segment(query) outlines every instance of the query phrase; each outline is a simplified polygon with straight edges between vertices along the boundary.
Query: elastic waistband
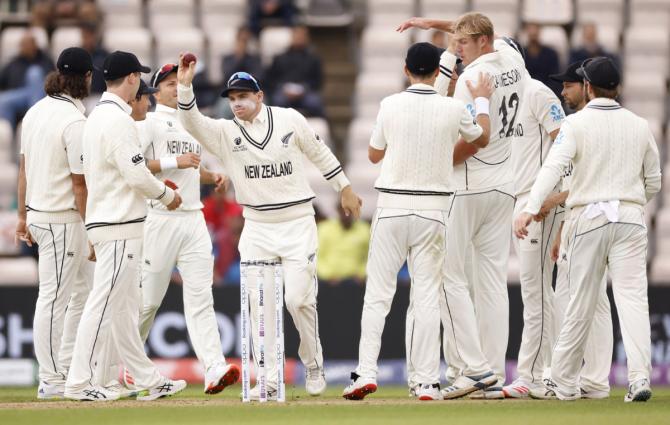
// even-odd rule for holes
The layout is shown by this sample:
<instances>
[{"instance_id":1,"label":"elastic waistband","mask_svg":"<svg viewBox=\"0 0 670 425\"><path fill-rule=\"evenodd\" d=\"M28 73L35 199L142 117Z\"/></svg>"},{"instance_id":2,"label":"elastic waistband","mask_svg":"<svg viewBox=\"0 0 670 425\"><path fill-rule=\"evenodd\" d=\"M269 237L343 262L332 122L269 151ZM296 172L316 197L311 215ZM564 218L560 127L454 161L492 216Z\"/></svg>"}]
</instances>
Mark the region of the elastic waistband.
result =
<instances>
[{"instance_id":1,"label":"elastic waistband","mask_svg":"<svg viewBox=\"0 0 670 425\"><path fill-rule=\"evenodd\" d=\"M378 196L377 206L381 208L394 208L412 210L448 210L450 205L451 195L410 195L380 192Z\"/></svg>"},{"instance_id":2,"label":"elastic waistband","mask_svg":"<svg viewBox=\"0 0 670 425\"><path fill-rule=\"evenodd\" d=\"M169 210L154 208L149 207L148 210L148 216L154 215L169 216L185 216L194 215L202 213L201 209L189 210Z\"/></svg>"},{"instance_id":3,"label":"elastic waistband","mask_svg":"<svg viewBox=\"0 0 670 425\"><path fill-rule=\"evenodd\" d=\"M57 212L47 212L31 210L27 210L27 224L36 223L46 223L59 224L81 222L82 220L78 211L74 210L69 210Z\"/></svg>"},{"instance_id":4,"label":"elastic waistband","mask_svg":"<svg viewBox=\"0 0 670 425\"><path fill-rule=\"evenodd\" d=\"M262 222L281 222L288 221L315 214L311 199L309 201L299 204L279 209L262 211L245 206L243 208L243 217L250 220Z\"/></svg>"}]
</instances>

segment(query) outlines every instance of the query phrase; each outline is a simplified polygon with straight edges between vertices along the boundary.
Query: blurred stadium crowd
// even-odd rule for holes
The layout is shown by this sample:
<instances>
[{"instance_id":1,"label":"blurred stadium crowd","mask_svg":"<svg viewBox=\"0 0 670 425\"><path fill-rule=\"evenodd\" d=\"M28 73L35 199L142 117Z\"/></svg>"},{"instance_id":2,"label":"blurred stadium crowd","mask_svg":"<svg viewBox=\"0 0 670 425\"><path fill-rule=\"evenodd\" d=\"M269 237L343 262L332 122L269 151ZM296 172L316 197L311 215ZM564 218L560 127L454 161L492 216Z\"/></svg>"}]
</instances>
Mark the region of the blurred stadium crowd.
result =
<instances>
[{"instance_id":1,"label":"blurred stadium crowd","mask_svg":"<svg viewBox=\"0 0 670 425\"><path fill-rule=\"evenodd\" d=\"M27 109L44 95L43 84L46 74L54 69L54 60L64 48L78 44L90 52L98 67L111 50L129 50L154 68L175 61L179 52L192 51L199 59L194 86L200 107L210 116L232 118L229 106L219 95L223 83L235 71L247 71L258 77L269 105L294 107L304 113L317 133L331 145L345 165L354 187L364 198L363 217L371 218L376 200L374 181L379 169L367 162L367 146L381 98L405 88L406 83L402 68L405 51L412 41L428 41L446 48L445 34L427 32L395 33L396 26L411 15L451 19L468 10L477 10L492 18L497 33L516 37L526 49L526 64L530 74L560 94L561 85L547 78L572 62L595 56L611 56L621 67L624 79L621 99L624 106L649 120L665 163L668 141L668 72L670 68L670 0L97 0L0 0L0 221L0 284L36 284L37 278L36 252L14 246L13 238L16 219L16 182L21 120ZM353 222L338 211L334 195L315 169L309 178L317 195L319 238L318 274L322 284L363 285L370 228L366 221ZM215 248L215 285L238 284L239 277L237 245L242 227L241 211L232 194L204 193L204 212ZM650 228L650 283L670 283L670 197L663 194L647 206L647 222ZM91 98L86 103L89 113L104 89L104 80L98 71L94 76ZM518 267L513 253L510 260L509 281L518 282ZM354 71L339 73L343 56ZM203 159L209 168L221 169L211 156ZM399 280L409 282L409 275L404 268Z\"/></svg>"}]
</instances>

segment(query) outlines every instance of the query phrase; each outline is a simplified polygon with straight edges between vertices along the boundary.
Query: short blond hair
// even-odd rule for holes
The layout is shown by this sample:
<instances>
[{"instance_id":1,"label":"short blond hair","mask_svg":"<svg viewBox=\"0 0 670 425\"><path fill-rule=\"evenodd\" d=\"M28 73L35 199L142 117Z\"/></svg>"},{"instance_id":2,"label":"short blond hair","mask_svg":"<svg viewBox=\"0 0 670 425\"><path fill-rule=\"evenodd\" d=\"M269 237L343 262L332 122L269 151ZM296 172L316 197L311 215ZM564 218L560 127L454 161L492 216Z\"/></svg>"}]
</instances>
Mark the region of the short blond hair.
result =
<instances>
[{"instance_id":1,"label":"short blond hair","mask_svg":"<svg viewBox=\"0 0 670 425\"><path fill-rule=\"evenodd\" d=\"M475 38L481 36L485 36L489 37L489 40L492 44L494 36L494 28L490 19L486 16L478 12L469 12L459 17L453 27L455 33Z\"/></svg>"}]
</instances>

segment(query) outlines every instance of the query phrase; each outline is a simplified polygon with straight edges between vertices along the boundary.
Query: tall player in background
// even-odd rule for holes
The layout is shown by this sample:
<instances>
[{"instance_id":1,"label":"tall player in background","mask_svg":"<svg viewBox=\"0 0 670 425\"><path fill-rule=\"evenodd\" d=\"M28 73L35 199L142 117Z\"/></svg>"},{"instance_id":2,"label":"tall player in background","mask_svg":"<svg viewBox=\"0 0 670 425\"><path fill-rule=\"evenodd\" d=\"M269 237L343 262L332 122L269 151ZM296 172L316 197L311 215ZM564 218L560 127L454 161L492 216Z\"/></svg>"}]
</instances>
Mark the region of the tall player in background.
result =
<instances>
[{"instance_id":1,"label":"tall player in background","mask_svg":"<svg viewBox=\"0 0 670 425\"><path fill-rule=\"evenodd\" d=\"M609 380L613 350L613 328L610 304L607 292L600 294L584 351L584 364L580 371L580 388L582 398L596 399L608 397L610 389ZM551 251L552 259L556 262L558 271L556 280L554 301L555 327L556 336L560 330L570 298L570 286L568 276L568 260L566 246L562 241L567 241L568 237L565 231L565 222L570 212L568 208L563 208L564 212L560 214L561 220L559 231L553 241ZM562 83L563 87L561 95L569 108L576 111L581 111L586 105L587 101L585 97L583 79L575 72L582 66L582 62L577 62L569 65L564 74L552 75L551 78ZM557 206L564 205L569 193L570 175L572 168L572 163L566 171L562 181L562 190L560 194L552 193L544 202L539 215L535 219L544 219L546 213ZM543 396L543 389L531 389L530 396ZM607 281L604 275L603 280Z\"/></svg>"},{"instance_id":2,"label":"tall player in background","mask_svg":"<svg viewBox=\"0 0 670 425\"><path fill-rule=\"evenodd\" d=\"M139 124L143 152L149 169L160 179L173 181L179 189L183 202L179 208L169 211L159 202L148 200L149 211L144 229L144 250L142 266L142 290L143 306L140 318L141 337L146 341L157 311L166 293L173 268L177 267L183 280L183 292L186 323L190 339L196 355L205 368L205 394L215 394L237 381L240 369L235 365L226 364L222 351L221 339L215 314L212 290L213 274L213 263L212 244L202 211L203 205L200 200L200 184L215 184L224 191L226 180L222 175L210 172L199 165L202 148L200 143L184 129L177 116L177 64L166 64L155 72L150 83L157 91L155 95L157 105L155 111L147 115L147 119Z\"/></svg>"},{"instance_id":3,"label":"tall player in background","mask_svg":"<svg viewBox=\"0 0 670 425\"><path fill-rule=\"evenodd\" d=\"M506 281L510 241L510 225L514 209L513 181L514 177L511 160L511 144L528 77L522 55L514 42L508 39L495 38L493 25L487 17L473 11L462 16L455 22L414 17L400 25L399 32L411 27L426 29L432 28L454 33L457 42L456 53L462 60L465 67L457 82L454 97L464 102L474 116L475 102L467 87L467 81L474 82L482 71L494 77L496 90L491 97L491 140L486 148L480 149L461 140L454 151L454 174L456 192L449 217L451 231L448 240L445 285L446 304L450 319L446 324L445 336L458 354L455 366L459 369L474 361L464 358L464 352L474 353L482 352L498 378L497 384L487 388L485 398L503 398L502 387L505 380L505 358L509 329L509 305ZM446 86L441 80L449 80L457 58L447 50L443 55L443 72L438 77L438 85ZM453 384L442 391L446 398L463 395L464 386L469 387L472 383L459 378ZM466 273L466 247L471 244L473 248L473 261L477 266L477 279L469 279ZM477 316L460 311L461 306L471 305L470 290L472 290ZM452 320L464 322L457 328L469 330L462 334L455 334L450 330Z\"/></svg>"},{"instance_id":4,"label":"tall player in background","mask_svg":"<svg viewBox=\"0 0 670 425\"><path fill-rule=\"evenodd\" d=\"M579 378L587 340L598 301L606 291L605 272L609 268L627 358L629 389L623 401L647 401L651 396L650 380L651 368L651 341L646 273L647 231L644 216L644 206L661 189L661 175L658 149L648 122L622 107L615 101L621 76L610 58L598 57L581 66L576 73L583 78L588 103L581 111L567 118L532 188L527 206L515 219L514 228L516 236L524 239L528 234L527 227L572 160L573 167L567 204L571 209L566 226L569 237L566 241L571 296L563 323L552 354L551 378L543 398L570 400L581 398Z\"/></svg>"},{"instance_id":5,"label":"tall player in background","mask_svg":"<svg viewBox=\"0 0 670 425\"><path fill-rule=\"evenodd\" d=\"M529 235L525 240L513 239L520 265L520 281L523 306L523 328L517 366L518 377L513 383L503 388L504 396L510 398L522 398L527 397L531 388L543 388L543 375L546 367L549 367L551 351L554 340L554 291L552 285L552 279L555 260L551 259L550 250L551 244L558 231L560 219L555 206L547 211L546 217L541 221L532 223L528 229ZM518 123L515 127L512 148L512 162L515 173L514 192L517 199L514 210L518 213L525 207L530 189L544 161L565 117L560 101L549 88L538 80L530 79L527 83L519 114Z\"/></svg>"},{"instance_id":6,"label":"tall player in background","mask_svg":"<svg viewBox=\"0 0 670 425\"><path fill-rule=\"evenodd\" d=\"M82 155L82 135L86 118L82 100L89 95L93 68L91 54L80 48L68 48L61 53L57 62L57 70L48 75L45 84L46 97L29 109L23 120L18 191L18 208L19 218L15 237L31 246L33 241L38 244L39 290L33 325L34 348L39 367L39 385L37 398L42 399L63 398L65 381L70 364L76 331L88 292L91 278L86 261L88 249L85 225L87 190L83 172Z\"/></svg>"},{"instance_id":7,"label":"tall player in background","mask_svg":"<svg viewBox=\"0 0 670 425\"><path fill-rule=\"evenodd\" d=\"M346 214L359 217L361 200L354 192L339 162L301 114L292 109L264 106L263 93L255 78L248 73L238 72L231 76L222 95L230 99L235 118L231 120L207 118L198 111L191 83L194 75L195 63L185 64L181 57L178 70L178 96L179 118L186 130L222 161L235 188L237 202L242 205L245 222L239 245L241 259L242 279L251 268L249 263L280 258L283 266L286 304L300 335L299 355L307 370L306 383L307 393L320 396L325 390L326 384L323 366L323 355L318 331L316 263L317 236L312 201L314 197L303 168L304 155L308 158L339 193L342 206ZM268 398L276 398L277 370L273 355L265 358L268 375ZM271 346L274 336L272 328L266 326L265 343ZM250 282L250 305L255 307L255 284ZM260 392L257 385L251 392L251 399L258 399ZM267 312L265 320L272 324L275 312ZM252 312L252 326L256 327L257 315Z\"/></svg>"}]
</instances>

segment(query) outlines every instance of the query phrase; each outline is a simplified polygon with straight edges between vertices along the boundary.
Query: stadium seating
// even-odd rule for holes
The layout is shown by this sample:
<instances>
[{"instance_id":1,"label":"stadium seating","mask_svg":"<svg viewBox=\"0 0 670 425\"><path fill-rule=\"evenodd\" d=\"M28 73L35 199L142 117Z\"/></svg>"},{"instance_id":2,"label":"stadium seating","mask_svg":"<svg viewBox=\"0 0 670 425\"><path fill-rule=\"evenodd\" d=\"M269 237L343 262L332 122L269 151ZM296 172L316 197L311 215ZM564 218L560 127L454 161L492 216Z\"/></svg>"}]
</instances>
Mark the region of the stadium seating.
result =
<instances>
[{"instance_id":1,"label":"stadium seating","mask_svg":"<svg viewBox=\"0 0 670 425\"><path fill-rule=\"evenodd\" d=\"M260 36L260 50L262 62L266 65L270 65L273 57L278 54L283 53L289 46L291 42L292 33L290 28L284 27L270 27L262 29Z\"/></svg>"},{"instance_id":2,"label":"stadium seating","mask_svg":"<svg viewBox=\"0 0 670 425\"><path fill-rule=\"evenodd\" d=\"M153 38L151 33L148 29L139 27L133 28L122 28L111 28L106 30L103 39L104 46L110 51L118 50L131 51L135 54L142 63L153 67L154 63L153 54Z\"/></svg>"},{"instance_id":3,"label":"stadium seating","mask_svg":"<svg viewBox=\"0 0 670 425\"><path fill-rule=\"evenodd\" d=\"M179 53L188 51L196 55L196 57L205 57L205 40L204 35L200 29L192 27L190 28L183 28L178 31L169 31L159 37L155 37L156 46L157 66L167 63L176 63L179 58Z\"/></svg>"},{"instance_id":4,"label":"stadium seating","mask_svg":"<svg viewBox=\"0 0 670 425\"><path fill-rule=\"evenodd\" d=\"M208 34L215 30L230 29L235 29L243 24L246 16L246 0L201 0L200 5L200 21L201 27Z\"/></svg>"},{"instance_id":5,"label":"stadium seating","mask_svg":"<svg viewBox=\"0 0 670 425\"><path fill-rule=\"evenodd\" d=\"M9 27L2 31L0 38L0 65L4 65L18 53L20 39L23 37L27 29L23 27ZM33 27L29 29L33 34L36 40L38 47L43 50L48 51L49 42L47 33L42 27Z\"/></svg>"},{"instance_id":6,"label":"stadium seating","mask_svg":"<svg viewBox=\"0 0 670 425\"><path fill-rule=\"evenodd\" d=\"M81 46L81 29L77 27L59 27L53 32L51 39L51 56L57 58L60 53L66 48L74 46Z\"/></svg>"},{"instance_id":7,"label":"stadium seating","mask_svg":"<svg viewBox=\"0 0 670 425\"><path fill-rule=\"evenodd\" d=\"M115 0L113 1L105 1L97 2L105 14L105 20L107 28L135 28L143 26L143 0Z\"/></svg>"}]
</instances>

